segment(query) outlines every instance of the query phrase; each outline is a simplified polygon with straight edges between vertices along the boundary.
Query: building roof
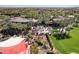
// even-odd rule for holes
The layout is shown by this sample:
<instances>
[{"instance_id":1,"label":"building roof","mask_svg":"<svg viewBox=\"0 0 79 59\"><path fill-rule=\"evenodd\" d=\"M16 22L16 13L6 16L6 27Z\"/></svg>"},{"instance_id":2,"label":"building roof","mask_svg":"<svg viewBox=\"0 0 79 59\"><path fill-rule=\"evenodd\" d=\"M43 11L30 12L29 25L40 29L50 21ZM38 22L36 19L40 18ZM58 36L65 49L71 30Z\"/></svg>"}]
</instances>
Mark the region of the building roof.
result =
<instances>
[{"instance_id":1,"label":"building roof","mask_svg":"<svg viewBox=\"0 0 79 59\"><path fill-rule=\"evenodd\" d=\"M0 47L8 47L16 45L23 41L25 38L17 37L12 37L4 41L0 42Z\"/></svg>"},{"instance_id":2,"label":"building roof","mask_svg":"<svg viewBox=\"0 0 79 59\"><path fill-rule=\"evenodd\" d=\"M74 15L68 15L68 17L74 18Z\"/></svg>"},{"instance_id":3,"label":"building roof","mask_svg":"<svg viewBox=\"0 0 79 59\"><path fill-rule=\"evenodd\" d=\"M13 19L12 17L10 21L13 22L25 22L23 23L30 22L37 22L37 20L35 19L28 18L30 19L19 17L13 17Z\"/></svg>"},{"instance_id":4,"label":"building roof","mask_svg":"<svg viewBox=\"0 0 79 59\"><path fill-rule=\"evenodd\" d=\"M0 22L4 21L2 20L4 19L0 19Z\"/></svg>"},{"instance_id":5,"label":"building roof","mask_svg":"<svg viewBox=\"0 0 79 59\"><path fill-rule=\"evenodd\" d=\"M57 18L52 19L55 21L67 20L73 20L73 18L67 17L59 17Z\"/></svg>"},{"instance_id":6,"label":"building roof","mask_svg":"<svg viewBox=\"0 0 79 59\"><path fill-rule=\"evenodd\" d=\"M63 18L55 18L52 20L56 21L60 21L65 19Z\"/></svg>"}]
</instances>

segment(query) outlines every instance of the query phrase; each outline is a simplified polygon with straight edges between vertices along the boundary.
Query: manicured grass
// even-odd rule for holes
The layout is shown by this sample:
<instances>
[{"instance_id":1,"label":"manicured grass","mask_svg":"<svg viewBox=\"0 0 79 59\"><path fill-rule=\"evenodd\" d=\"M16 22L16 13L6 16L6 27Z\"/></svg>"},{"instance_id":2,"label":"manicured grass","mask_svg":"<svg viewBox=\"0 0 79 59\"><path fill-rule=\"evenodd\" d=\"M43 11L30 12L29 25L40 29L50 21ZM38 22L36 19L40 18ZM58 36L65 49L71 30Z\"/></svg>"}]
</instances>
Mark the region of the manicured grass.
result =
<instances>
[{"instance_id":1,"label":"manicured grass","mask_svg":"<svg viewBox=\"0 0 79 59\"><path fill-rule=\"evenodd\" d=\"M79 53L79 28L73 28L75 29L71 30L70 34L71 38L58 40L54 37L52 36L53 35L49 36L50 40L52 40L52 42L57 50L61 53L74 53L72 52L77 53Z\"/></svg>"}]
</instances>

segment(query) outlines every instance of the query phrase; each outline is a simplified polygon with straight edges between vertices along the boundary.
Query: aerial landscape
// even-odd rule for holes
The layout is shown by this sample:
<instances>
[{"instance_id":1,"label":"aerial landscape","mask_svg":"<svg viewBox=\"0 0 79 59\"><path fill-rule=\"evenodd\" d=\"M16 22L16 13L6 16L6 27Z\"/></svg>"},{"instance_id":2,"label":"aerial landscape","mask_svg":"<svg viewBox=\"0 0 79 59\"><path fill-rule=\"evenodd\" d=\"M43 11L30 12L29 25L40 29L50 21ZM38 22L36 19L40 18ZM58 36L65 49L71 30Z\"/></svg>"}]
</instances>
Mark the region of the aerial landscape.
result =
<instances>
[{"instance_id":1,"label":"aerial landscape","mask_svg":"<svg viewBox=\"0 0 79 59\"><path fill-rule=\"evenodd\" d=\"M57 7L51 8L52 7L48 8L2 8L1 6L0 11L0 54L78 54L79 52L79 35L78 37L79 33L79 7L74 7L66 8L68 7L64 8L63 7L61 8Z\"/></svg>"}]
</instances>

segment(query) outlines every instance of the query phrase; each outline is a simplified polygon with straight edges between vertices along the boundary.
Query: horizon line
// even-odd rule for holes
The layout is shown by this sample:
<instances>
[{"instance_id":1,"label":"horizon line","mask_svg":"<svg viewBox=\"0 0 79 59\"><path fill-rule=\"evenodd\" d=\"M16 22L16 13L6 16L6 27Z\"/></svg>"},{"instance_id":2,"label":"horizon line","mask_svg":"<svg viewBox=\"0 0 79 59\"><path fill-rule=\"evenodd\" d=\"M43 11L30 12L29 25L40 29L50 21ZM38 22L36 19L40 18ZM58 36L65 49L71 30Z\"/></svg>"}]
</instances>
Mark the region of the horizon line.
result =
<instances>
[{"instance_id":1,"label":"horizon line","mask_svg":"<svg viewBox=\"0 0 79 59\"><path fill-rule=\"evenodd\" d=\"M51 8L72 8L79 7L79 5L0 5L0 8L24 8L33 7L34 9L34 7L38 8L42 7Z\"/></svg>"}]
</instances>

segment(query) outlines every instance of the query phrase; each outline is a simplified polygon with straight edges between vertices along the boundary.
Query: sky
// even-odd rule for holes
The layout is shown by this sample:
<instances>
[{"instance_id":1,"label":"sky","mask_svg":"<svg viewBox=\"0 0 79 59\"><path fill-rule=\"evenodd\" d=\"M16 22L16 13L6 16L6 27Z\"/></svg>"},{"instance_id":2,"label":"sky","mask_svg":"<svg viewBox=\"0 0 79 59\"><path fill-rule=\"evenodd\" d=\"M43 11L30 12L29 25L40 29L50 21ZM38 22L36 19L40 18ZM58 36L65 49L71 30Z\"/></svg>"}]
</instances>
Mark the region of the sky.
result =
<instances>
[{"instance_id":1,"label":"sky","mask_svg":"<svg viewBox=\"0 0 79 59\"><path fill-rule=\"evenodd\" d=\"M29 7L29 6L32 7L41 7L39 6L44 7L76 7L77 5L77 8L79 4L79 0L0 0L0 7ZM18 6L18 5L19 5L20 6Z\"/></svg>"}]
</instances>

